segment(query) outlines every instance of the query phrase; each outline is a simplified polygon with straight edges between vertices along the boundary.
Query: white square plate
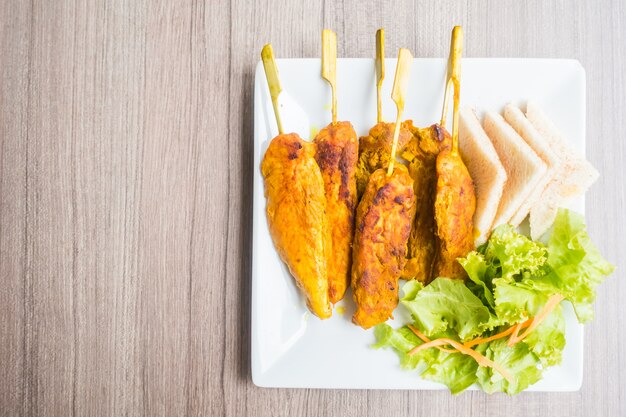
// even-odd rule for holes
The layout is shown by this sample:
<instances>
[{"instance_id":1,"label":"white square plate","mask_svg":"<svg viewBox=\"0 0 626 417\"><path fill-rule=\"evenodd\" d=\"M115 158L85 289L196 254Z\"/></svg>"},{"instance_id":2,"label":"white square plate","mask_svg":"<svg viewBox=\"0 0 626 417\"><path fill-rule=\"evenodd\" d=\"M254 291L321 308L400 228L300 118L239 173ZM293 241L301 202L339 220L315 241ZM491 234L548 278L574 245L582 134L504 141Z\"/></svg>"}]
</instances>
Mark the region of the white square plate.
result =
<instances>
[{"instance_id":1,"label":"white square plate","mask_svg":"<svg viewBox=\"0 0 626 417\"><path fill-rule=\"evenodd\" d=\"M252 276L252 375L255 385L266 387L344 388L367 389L443 389L442 385L421 379L417 373L401 369L396 354L390 350L375 350L369 346L375 341L372 329L365 331L350 322L354 310L351 292L335 307L333 317L323 322L308 312L291 276L274 249L266 221L264 191L260 163L270 141L278 133L263 68L260 62L256 69L255 84L253 251ZM462 105L470 105L481 111L489 110L500 111L508 101L523 104L529 99L537 101L575 149L585 154L585 71L576 60L516 59L463 59L461 95ZM277 60L283 90L279 101L285 132L298 132L305 140L330 122L330 89L320 76L321 64L319 59ZM338 119L351 121L358 135L365 135L376 120L376 97L374 63L372 59L338 59ZM446 63L444 59L414 59L404 116L419 126L429 125L439 120L443 97ZM527 390L533 391L576 391L582 384L583 353L583 327L577 323L569 304L564 310L567 324L567 344L564 351L562 364L546 371L542 380ZM396 59L387 59L383 103L385 120L395 120L395 106L389 97L395 71ZM395 312L395 327L410 320L400 305ZM580 197L571 208L584 214L584 198Z\"/></svg>"}]
</instances>

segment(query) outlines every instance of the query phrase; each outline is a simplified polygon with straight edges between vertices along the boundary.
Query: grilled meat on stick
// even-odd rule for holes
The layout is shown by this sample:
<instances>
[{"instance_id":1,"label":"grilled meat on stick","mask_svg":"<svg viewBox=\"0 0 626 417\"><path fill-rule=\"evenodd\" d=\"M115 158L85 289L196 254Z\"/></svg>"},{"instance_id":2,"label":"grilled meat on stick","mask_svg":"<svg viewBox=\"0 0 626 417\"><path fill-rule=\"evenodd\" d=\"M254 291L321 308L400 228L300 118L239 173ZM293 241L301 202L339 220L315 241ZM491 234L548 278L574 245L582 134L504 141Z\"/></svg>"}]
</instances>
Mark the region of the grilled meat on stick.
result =
<instances>
[{"instance_id":1,"label":"grilled meat on stick","mask_svg":"<svg viewBox=\"0 0 626 417\"><path fill-rule=\"evenodd\" d=\"M322 56L322 75L329 83L332 89L332 122L320 131L314 140L317 150L315 158L321 171L327 203L326 212L331 236L330 255L327 260L329 298L331 303L336 303L342 299L350 281L350 271L352 260L351 252L354 233L354 219L357 202L356 181L355 173L358 154L358 145L356 133L348 121L337 122L336 77L336 34L329 30L324 30L322 34L323 51Z\"/></svg>"},{"instance_id":2,"label":"grilled meat on stick","mask_svg":"<svg viewBox=\"0 0 626 417\"><path fill-rule=\"evenodd\" d=\"M415 210L415 196L413 190L413 181L404 165L394 166L394 162L404 105L404 94L412 57L408 50L400 48L392 96L397 106L398 111L388 169L380 168L370 176L362 198L357 209L356 228L353 249L352 286L357 308L352 320L356 324L366 329L389 319L398 302L398 280L406 262L407 243Z\"/></svg>"},{"instance_id":3,"label":"grilled meat on stick","mask_svg":"<svg viewBox=\"0 0 626 417\"><path fill-rule=\"evenodd\" d=\"M409 164L409 173L413 179L416 202L416 213L408 243L407 262L401 277L409 280L415 278L426 283L431 280L436 247L434 211L433 205L437 179L436 172L436 159L440 150L451 146L451 138L447 131L436 124L426 128L417 128L409 121L404 121L401 126L398 142L398 152ZM382 122L381 88L384 75L384 33L381 28L377 33L376 44L377 48L376 61L378 112L378 122L370 131L368 136L360 138L359 149L359 159L357 167L357 188L360 197L363 193L369 177L375 170L389 165L395 124Z\"/></svg>"},{"instance_id":4,"label":"grilled meat on stick","mask_svg":"<svg viewBox=\"0 0 626 417\"><path fill-rule=\"evenodd\" d=\"M296 133L284 134L279 114L277 99L281 90L271 45L263 47L262 56L278 126L279 134L271 142L264 156L261 167L265 185L265 194L267 201L266 211L269 228L273 241L282 260L286 263L298 286L305 296L309 309L317 316L322 319L330 317L332 313L328 292L328 281L327 260L330 253L330 237L326 213L327 205L322 174L315 159L316 149L315 144L304 141Z\"/></svg>"},{"instance_id":5,"label":"grilled meat on stick","mask_svg":"<svg viewBox=\"0 0 626 417\"><path fill-rule=\"evenodd\" d=\"M359 141L359 157L356 172L357 188L359 197L363 195L370 176L376 169L386 168L390 162L391 152L395 127L395 123L386 123L381 121L371 128L368 136L361 137ZM411 132L405 127L405 123L402 123L400 130L397 147L401 153L411 138Z\"/></svg>"},{"instance_id":6,"label":"grilled meat on stick","mask_svg":"<svg viewBox=\"0 0 626 417\"><path fill-rule=\"evenodd\" d=\"M413 186L416 199L416 213L409 238L407 260L402 276L405 279L415 279L428 284L432 279L433 267L437 245L435 229L434 204L437 181L436 164L437 157L441 150L449 149L451 145L451 138L448 132L437 124L424 128L415 127L411 122L407 121L407 127L412 135L402 155L409 163L408 169L413 181Z\"/></svg>"},{"instance_id":7,"label":"grilled meat on stick","mask_svg":"<svg viewBox=\"0 0 626 417\"><path fill-rule=\"evenodd\" d=\"M381 89L385 74L384 67L384 29L379 29L376 33L376 66L377 88L377 124L370 129L368 136L361 137L359 141L359 154L356 172L357 190L359 198L363 195L370 176L375 170L388 167L390 161L391 151L393 144L395 127L395 123L385 123L382 119L382 104ZM397 154L400 155L411 137L411 132L406 128L405 123L402 123L399 134L397 146L398 150Z\"/></svg>"},{"instance_id":8,"label":"grilled meat on stick","mask_svg":"<svg viewBox=\"0 0 626 417\"><path fill-rule=\"evenodd\" d=\"M444 99L444 107L441 123L425 128L418 128L411 125L407 126L413 136L406 147L403 156L409 163L409 171L414 181L414 189L416 196L416 214L408 244L408 258L403 274L403 278L410 279L414 278L427 283L436 277L463 278L467 275L456 259L464 256L473 249L473 217L475 209L475 195L472 180L458 152L458 112L461 50L462 44L462 31L460 27L456 27L453 32L448 77ZM445 128L446 113L451 86L454 86L454 121L452 138Z\"/></svg>"},{"instance_id":9,"label":"grilled meat on stick","mask_svg":"<svg viewBox=\"0 0 626 417\"><path fill-rule=\"evenodd\" d=\"M452 146L448 149L443 149L437 157L436 164L437 181L434 207L437 241L437 249L434 266L433 277L444 277L462 279L466 278L466 272L458 262L458 258L466 256L474 248L473 219L476 203L475 192L472 180L458 150L458 136L460 88L460 72L463 36L462 27L456 26L453 30L444 105L440 127L445 128L448 98L450 89L454 86L453 109Z\"/></svg>"}]
</instances>

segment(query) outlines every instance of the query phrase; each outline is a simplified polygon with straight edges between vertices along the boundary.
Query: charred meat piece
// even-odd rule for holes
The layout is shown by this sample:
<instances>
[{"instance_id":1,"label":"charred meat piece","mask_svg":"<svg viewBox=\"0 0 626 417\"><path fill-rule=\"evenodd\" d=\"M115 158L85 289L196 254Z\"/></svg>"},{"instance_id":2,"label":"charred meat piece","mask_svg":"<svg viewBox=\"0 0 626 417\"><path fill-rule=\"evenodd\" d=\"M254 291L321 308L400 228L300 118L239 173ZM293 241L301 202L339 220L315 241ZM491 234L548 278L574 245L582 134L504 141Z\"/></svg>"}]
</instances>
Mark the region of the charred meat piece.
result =
<instances>
[{"instance_id":1,"label":"charred meat piece","mask_svg":"<svg viewBox=\"0 0 626 417\"><path fill-rule=\"evenodd\" d=\"M369 178L372 173L378 169L385 168L389 165L390 156L393 142L395 123L388 123L380 122L370 129L368 136L361 137L359 141L359 155L356 174L357 188L359 199L365 190ZM397 147L397 154L401 155L404 148L411 138L411 132L403 125L400 130Z\"/></svg>"},{"instance_id":2,"label":"charred meat piece","mask_svg":"<svg viewBox=\"0 0 626 417\"><path fill-rule=\"evenodd\" d=\"M273 139L264 156L261 167L265 185L265 195L267 202L266 213L270 231L275 246L282 260L286 263L298 286L306 298L309 309L317 316L323 319L331 316L332 312L328 294L328 282L327 261L330 251L331 242L326 213L327 205L322 175L315 159L316 149L315 144L304 141L296 134L281 134Z\"/></svg>"},{"instance_id":3,"label":"charred meat piece","mask_svg":"<svg viewBox=\"0 0 626 417\"><path fill-rule=\"evenodd\" d=\"M451 145L451 138L447 131L436 124L423 128L414 127L411 121L406 121L405 125L412 134L412 137L406 146L402 155L409 163L409 173L414 180L413 186L416 199L416 212L408 243L407 263L402 275L403 279L416 279L427 284L433 279L432 270L435 257L437 243L436 238L436 225L434 217L434 204L437 180L436 164L437 156L441 150L449 149Z\"/></svg>"},{"instance_id":4,"label":"charred meat piece","mask_svg":"<svg viewBox=\"0 0 626 417\"><path fill-rule=\"evenodd\" d=\"M351 283L357 308L352 320L356 324L366 329L383 322L390 318L398 303L398 280L406 262L407 243L415 210L415 199L412 179L403 165L397 164L390 176L386 175L386 169L376 170L371 176L357 210L355 235L353 249L352 281Z\"/></svg>"},{"instance_id":5,"label":"charred meat piece","mask_svg":"<svg viewBox=\"0 0 626 417\"><path fill-rule=\"evenodd\" d=\"M465 279L467 275L457 259L465 256L474 249L473 220L476 204L474 185L467 169L459 153L452 150L443 150L438 155L436 164L437 182L434 209L437 232L437 250L434 267L433 277L439 276L458 279Z\"/></svg>"},{"instance_id":6,"label":"charred meat piece","mask_svg":"<svg viewBox=\"0 0 626 417\"><path fill-rule=\"evenodd\" d=\"M335 124L330 124L319 132L314 141L317 147L316 160L319 166L323 180L327 204L326 212L331 236L330 255L327 260L329 293L330 303L336 303L342 299L349 284L352 259L351 253L354 234L354 220L357 202L356 181L356 166L358 155L358 143L356 133L349 122L339 122Z\"/></svg>"}]
</instances>

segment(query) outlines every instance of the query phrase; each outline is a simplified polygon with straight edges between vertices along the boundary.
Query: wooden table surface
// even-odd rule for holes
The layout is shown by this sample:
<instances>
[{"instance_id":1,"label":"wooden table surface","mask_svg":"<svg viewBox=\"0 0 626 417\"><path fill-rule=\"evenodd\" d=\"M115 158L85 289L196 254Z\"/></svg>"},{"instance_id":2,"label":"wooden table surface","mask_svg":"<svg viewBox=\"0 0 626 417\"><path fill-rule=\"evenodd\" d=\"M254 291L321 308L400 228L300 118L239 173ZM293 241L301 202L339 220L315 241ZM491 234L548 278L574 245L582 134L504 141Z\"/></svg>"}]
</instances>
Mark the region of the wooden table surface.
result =
<instances>
[{"instance_id":1,"label":"wooden table surface","mask_svg":"<svg viewBox=\"0 0 626 417\"><path fill-rule=\"evenodd\" d=\"M454 416L626 416L626 284L622 276L626 268L625 176L626 124L626 3L619 1L397 1L353 0L317 2L218 0L71 0L37 1L3 0L0 5L0 379L0 416L176 416L180 415L277 416L388 416L411 415ZM466 32L465 56L577 58L587 70L587 155L603 175L587 196L587 225L604 253L619 269L599 291L594 322L586 327L583 389L574 393L524 393L515 397L470 392L454 397L446 392L260 389L253 385L250 374L250 284L252 171L253 118L253 71L263 44L271 41L279 57L311 57L320 55L320 30L327 27L337 31L340 57L373 57L375 29L386 27L388 52L405 45L418 57L446 57L452 25L463 24Z\"/></svg>"}]
</instances>

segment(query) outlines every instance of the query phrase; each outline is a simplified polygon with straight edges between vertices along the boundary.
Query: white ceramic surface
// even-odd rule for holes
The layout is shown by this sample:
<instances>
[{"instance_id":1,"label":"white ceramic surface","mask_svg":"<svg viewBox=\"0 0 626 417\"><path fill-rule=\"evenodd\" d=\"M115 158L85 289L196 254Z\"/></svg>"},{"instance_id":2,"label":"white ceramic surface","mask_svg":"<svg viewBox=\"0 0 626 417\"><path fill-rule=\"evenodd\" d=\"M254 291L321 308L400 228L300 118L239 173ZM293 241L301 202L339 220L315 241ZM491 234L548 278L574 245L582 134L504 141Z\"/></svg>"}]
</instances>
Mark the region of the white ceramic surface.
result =
<instances>
[{"instance_id":1,"label":"white ceramic surface","mask_svg":"<svg viewBox=\"0 0 626 417\"><path fill-rule=\"evenodd\" d=\"M323 322L310 314L291 277L274 248L267 226L262 175L259 166L264 153L277 130L263 68L259 62L255 74L254 139L254 181L251 343L253 380L256 385L266 387L345 388L372 389L446 389L443 385L420 379L416 372L401 370L396 353L390 350L375 350L369 347L374 341L373 330L364 331L350 322L353 306L351 292L335 307L333 317ZM523 104L529 99L537 101L571 144L584 155L585 149L585 71L576 60L520 59L469 59L462 60L461 104L473 106L480 112L490 110L500 111L508 101ZM320 76L321 64L319 59L277 60L283 91L279 100L285 132L297 132L305 139L330 122L330 90ZM338 83L338 120L350 120L359 136L365 135L376 120L376 97L374 63L372 59L339 59L337 65ZM419 127L439 121L445 76L445 61L441 59L414 59L404 117L413 120ZM583 370L583 327L577 323L572 308L568 304L564 310L567 324L567 344L564 351L562 364L546 371L542 380L527 390L532 391L575 391L581 387ZM395 59L387 59L383 106L385 119L389 121L395 120L395 106L389 97L395 70ZM395 327L409 320L408 315L400 305L396 310ZM584 214L584 197L570 207Z\"/></svg>"}]
</instances>

